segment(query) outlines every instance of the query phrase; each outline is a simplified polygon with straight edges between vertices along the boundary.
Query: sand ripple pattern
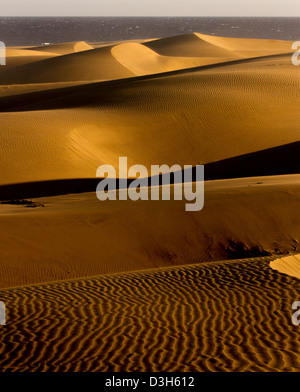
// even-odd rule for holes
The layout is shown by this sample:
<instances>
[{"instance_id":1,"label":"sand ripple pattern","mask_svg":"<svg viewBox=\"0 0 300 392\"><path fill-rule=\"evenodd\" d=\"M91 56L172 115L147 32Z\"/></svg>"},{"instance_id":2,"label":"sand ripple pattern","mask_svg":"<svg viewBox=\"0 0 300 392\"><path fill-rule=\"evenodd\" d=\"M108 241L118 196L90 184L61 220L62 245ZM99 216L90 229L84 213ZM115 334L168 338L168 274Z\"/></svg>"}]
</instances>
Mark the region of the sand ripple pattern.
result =
<instances>
[{"instance_id":1,"label":"sand ripple pattern","mask_svg":"<svg viewBox=\"0 0 300 392\"><path fill-rule=\"evenodd\" d=\"M300 298L300 281L271 269L269 264L275 257L265 257L242 260L220 262L126 273L6 289L0 291L0 300L5 302L7 311L7 326L1 326L0 343L0 371L6 371L231 371L300 371L300 328L291 324L291 304Z\"/></svg>"}]
</instances>

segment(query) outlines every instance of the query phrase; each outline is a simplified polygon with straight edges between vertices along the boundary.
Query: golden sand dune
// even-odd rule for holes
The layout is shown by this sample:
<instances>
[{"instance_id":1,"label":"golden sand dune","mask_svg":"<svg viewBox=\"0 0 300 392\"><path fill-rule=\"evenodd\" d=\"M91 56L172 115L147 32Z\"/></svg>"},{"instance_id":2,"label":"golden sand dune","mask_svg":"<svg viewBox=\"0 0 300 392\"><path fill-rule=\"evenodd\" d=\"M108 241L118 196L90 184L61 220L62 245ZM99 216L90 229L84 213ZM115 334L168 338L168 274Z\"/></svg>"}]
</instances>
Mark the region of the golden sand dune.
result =
<instances>
[{"instance_id":1,"label":"golden sand dune","mask_svg":"<svg viewBox=\"0 0 300 392\"><path fill-rule=\"evenodd\" d=\"M40 52L50 52L56 54L60 54L62 55L71 53L84 51L88 50L93 49L93 46L92 46L87 43L83 41L78 41L80 42L74 42L62 43L39 46L38 46L30 48L32 50Z\"/></svg>"},{"instance_id":2,"label":"golden sand dune","mask_svg":"<svg viewBox=\"0 0 300 392\"><path fill-rule=\"evenodd\" d=\"M0 226L1 236L0 259L0 287L4 287L125 271L209 261L273 254L284 254L299 250L300 230L297 213L300 200L299 175L211 181L205 182L205 198L203 211L185 212L185 200L175 202L172 192L171 201L98 201L95 192L33 199L36 203L45 205L30 209L25 205L0 204Z\"/></svg>"},{"instance_id":3,"label":"golden sand dune","mask_svg":"<svg viewBox=\"0 0 300 392\"><path fill-rule=\"evenodd\" d=\"M2 84L16 84L57 82L76 81L98 80L105 79L116 79L134 76L134 74L121 65L112 55L110 46L102 48L89 50L58 56L35 63L22 66L11 69L1 71L1 78Z\"/></svg>"},{"instance_id":4,"label":"golden sand dune","mask_svg":"<svg viewBox=\"0 0 300 392\"><path fill-rule=\"evenodd\" d=\"M298 141L300 116L299 107L299 67L293 66L289 56L280 56L227 65L215 65L190 72L153 77L143 77L103 83L94 83L86 85L0 98L0 107L11 112L1 114L0 138L2 143L0 175L1 184L68 178L93 178L99 164L111 164L118 169L118 156L127 156L129 165L140 163L148 167L153 164L196 164L212 162ZM93 50L66 56L60 56L57 60L74 56L85 56Z\"/></svg>"},{"instance_id":5,"label":"golden sand dune","mask_svg":"<svg viewBox=\"0 0 300 392\"><path fill-rule=\"evenodd\" d=\"M82 41L83 42L78 42L62 44L50 45L46 45L39 47L31 47L17 48L11 47L7 48L6 53L6 65L5 70L27 64L43 60L60 55L78 52L93 49L93 47ZM1 84L3 84L3 80L1 77ZM18 69L22 73L22 68Z\"/></svg>"},{"instance_id":6,"label":"golden sand dune","mask_svg":"<svg viewBox=\"0 0 300 392\"><path fill-rule=\"evenodd\" d=\"M225 59L230 57L234 57L238 58L242 56L240 56L229 49L222 47L222 45L215 45L214 42L211 43L205 39L205 34L202 39L200 35L196 34L190 34L180 35L172 37L163 38L150 41L144 43L145 46L153 50L159 54L164 56L183 57L216 57ZM246 45L247 41L245 39L244 44Z\"/></svg>"},{"instance_id":7,"label":"golden sand dune","mask_svg":"<svg viewBox=\"0 0 300 392\"><path fill-rule=\"evenodd\" d=\"M299 280L286 274L298 275L299 256L277 260L282 255L294 255L299 252L300 231L299 220L300 191L299 186L299 68L291 64L291 42L223 38L196 34L145 41L88 44L84 42L61 44L32 48L8 48L8 67L0 67L0 233L0 299L7 308L7 325L0 328L0 371L300 371L298 332L291 320L291 305L299 299ZM173 200L179 185L172 185L171 201L99 201L96 197L96 170L102 164L114 165L118 177L119 157L128 157L128 165L144 164L150 172L150 165L205 165L204 209L196 212L185 212L186 200Z\"/></svg>"},{"instance_id":8,"label":"golden sand dune","mask_svg":"<svg viewBox=\"0 0 300 392\"><path fill-rule=\"evenodd\" d=\"M275 54L290 53L292 50L292 41L285 41L266 39L250 39L238 38L218 37L214 36L195 33L196 36L210 44L228 51L233 51L244 57L248 57L263 56L269 54Z\"/></svg>"},{"instance_id":9,"label":"golden sand dune","mask_svg":"<svg viewBox=\"0 0 300 392\"><path fill-rule=\"evenodd\" d=\"M162 55L166 56L199 57L216 57L225 59L232 57L240 58L245 57L250 57L263 56L269 54L291 53L292 42L288 41L284 41L261 39L254 39L234 38L220 37L195 33L165 38L158 39L150 41L144 43L144 45Z\"/></svg>"},{"instance_id":10,"label":"golden sand dune","mask_svg":"<svg viewBox=\"0 0 300 392\"><path fill-rule=\"evenodd\" d=\"M52 51L46 51L46 50L41 53L39 51L33 50L36 48L19 48L9 47L7 48L6 49L6 58L16 57L41 57L46 56L51 57L49 56L54 56L57 54L50 52Z\"/></svg>"},{"instance_id":11,"label":"golden sand dune","mask_svg":"<svg viewBox=\"0 0 300 392\"><path fill-rule=\"evenodd\" d=\"M166 72L226 61L291 52L291 42L264 40L254 40L214 37L195 33L186 35L162 39L141 43L137 42L117 43L110 46L94 47L84 42L49 45L34 48L14 49L8 49L12 51L21 52L20 58L27 52L27 62L32 59L32 52L46 56L31 66L27 65L25 60L12 63L9 68L1 72L1 84L16 84L58 82L67 81L112 79L123 78L132 76ZM58 55L54 58L46 58L52 55Z\"/></svg>"},{"instance_id":12,"label":"golden sand dune","mask_svg":"<svg viewBox=\"0 0 300 392\"><path fill-rule=\"evenodd\" d=\"M199 66L221 62L222 58L211 57L178 57L162 56L140 44L134 43L127 43L114 46L111 51L116 60L136 75L143 75L160 73ZM232 53L230 58L228 55L228 60L233 60L236 58Z\"/></svg>"},{"instance_id":13,"label":"golden sand dune","mask_svg":"<svg viewBox=\"0 0 300 392\"><path fill-rule=\"evenodd\" d=\"M234 371L300 371L299 350L299 331L291 322L291 305L299 296L300 285L299 280L279 273L269 268L270 257L232 261L144 271L14 288L0 291L0 300L5 302L7 311L7 325L1 327L0 342L0 369L11 371Z\"/></svg>"},{"instance_id":14,"label":"golden sand dune","mask_svg":"<svg viewBox=\"0 0 300 392\"><path fill-rule=\"evenodd\" d=\"M26 49L6 48L6 63L5 70L36 62L55 57L56 55L55 53L47 52L48 51L41 52L33 51L35 50ZM2 69L0 75L0 83L3 84L5 79L2 79Z\"/></svg>"},{"instance_id":15,"label":"golden sand dune","mask_svg":"<svg viewBox=\"0 0 300 392\"><path fill-rule=\"evenodd\" d=\"M83 81L73 82L67 82L45 83L37 83L29 84L21 85L23 84L7 85L0 85L0 97L15 96L23 96L26 94L38 91L54 90L70 86L74 86L87 83Z\"/></svg>"},{"instance_id":16,"label":"golden sand dune","mask_svg":"<svg viewBox=\"0 0 300 392\"><path fill-rule=\"evenodd\" d=\"M290 256L282 258L276 259L270 263L270 265L273 269L285 274L296 277L300 280L300 259L299 255L292 255L294 256Z\"/></svg>"}]
</instances>

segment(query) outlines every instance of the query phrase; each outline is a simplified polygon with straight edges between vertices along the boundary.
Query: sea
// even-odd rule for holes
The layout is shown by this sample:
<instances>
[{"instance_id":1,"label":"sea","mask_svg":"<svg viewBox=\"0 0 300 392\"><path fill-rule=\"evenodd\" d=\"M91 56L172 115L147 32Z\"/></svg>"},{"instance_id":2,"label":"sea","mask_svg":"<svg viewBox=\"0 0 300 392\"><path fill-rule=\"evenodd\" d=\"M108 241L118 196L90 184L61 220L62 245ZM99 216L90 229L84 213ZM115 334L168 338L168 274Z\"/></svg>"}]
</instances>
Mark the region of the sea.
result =
<instances>
[{"instance_id":1,"label":"sea","mask_svg":"<svg viewBox=\"0 0 300 392\"><path fill-rule=\"evenodd\" d=\"M273 39L295 41L300 39L300 18L296 17L0 17L0 40L8 46L26 46L76 41L99 42L138 39L144 39L159 38L195 32L217 36L249 38Z\"/></svg>"}]
</instances>

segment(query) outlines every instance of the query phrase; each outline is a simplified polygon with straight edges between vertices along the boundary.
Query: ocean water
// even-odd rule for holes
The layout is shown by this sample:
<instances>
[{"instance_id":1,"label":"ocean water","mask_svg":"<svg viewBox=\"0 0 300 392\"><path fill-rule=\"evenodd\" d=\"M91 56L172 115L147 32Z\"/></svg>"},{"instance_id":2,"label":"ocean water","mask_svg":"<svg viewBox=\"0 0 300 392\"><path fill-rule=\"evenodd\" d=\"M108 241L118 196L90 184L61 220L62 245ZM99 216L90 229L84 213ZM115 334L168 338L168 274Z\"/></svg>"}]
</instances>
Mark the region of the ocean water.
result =
<instances>
[{"instance_id":1,"label":"ocean water","mask_svg":"<svg viewBox=\"0 0 300 392\"><path fill-rule=\"evenodd\" d=\"M296 41L300 39L300 18L240 17L160 17L45 17L0 17L0 38L7 46L38 45L45 43L53 43L79 41L83 40L91 42L113 41L131 39L144 39L176 35L197 32L219 36L250 38L264 38Z\"/></svg>"}]
</instances>

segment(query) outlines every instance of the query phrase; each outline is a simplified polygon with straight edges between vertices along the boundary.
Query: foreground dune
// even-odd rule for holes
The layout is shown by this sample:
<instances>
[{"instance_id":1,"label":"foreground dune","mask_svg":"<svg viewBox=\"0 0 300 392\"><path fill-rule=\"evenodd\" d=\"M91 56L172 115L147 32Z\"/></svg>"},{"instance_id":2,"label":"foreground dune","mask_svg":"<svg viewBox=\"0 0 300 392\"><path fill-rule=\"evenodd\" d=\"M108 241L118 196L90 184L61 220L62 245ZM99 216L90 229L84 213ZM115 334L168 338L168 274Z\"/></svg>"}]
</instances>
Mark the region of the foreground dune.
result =
<instances>
[{"instance_id":1,"label":"foreground dune","mask_svg":"<svg viewBox=\"0 0 300 392\"><path fill-rule=\"evenodd\" d=\"M297 220L300 200L299 175L276 176L213 181L205 182L204 209L197 212L185 212L185 200L175 202L172 192L170 201L98 201L95 192L34 199L30 199L37 204L36 208L28 208L27 205L0 204L1 217L0 222L1 240L0 257L0 287L5 287L125 271L219 260L274 254L284 254L297 251L300 239L300 226Z\"/></svg>"},{"instance_id":2,"label":"foreground dune","mask_svg":"<svg viewBox=\"0 0 300 392\"><path fill-rule=\"evenodd\" d=\"M7 67L0 67L0 233L0 300L6 304L7 326L1 326L0 343L0 371L300 371L298 328L291 323L291 304L299 300L299 243L300 239L299 138L299 68L291 63L291 42L282 41L223 38L194 33L170 38L92 44L80 42L8 49ZM113 165L119 178L119 157L128 157L128 165L143 164L150 174L151 165L193 165L205 164L204 209L191 213L185 210L186 200L174 200L174 195L182 184L172 184L170 201L99 201L96 196L96 170L101 164Z\"/></svg>"},{"instance_id":3,"label":"foreground dune","mask_svg":"<svg viewBox=\"0 0 300 392\"><path fill-rule=\"evenodd\" d=\"M7 310L7 325L2 327L0 338L0 370L5 371L277 371L300 371L299 328L291 323L291 304L299 298L300 283L297 279L280 274L269 267L270 257L242 260L128 273L0 290L0 300L5 301Z\"/></svg>"}]
</instances>

